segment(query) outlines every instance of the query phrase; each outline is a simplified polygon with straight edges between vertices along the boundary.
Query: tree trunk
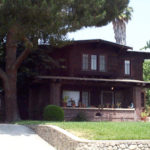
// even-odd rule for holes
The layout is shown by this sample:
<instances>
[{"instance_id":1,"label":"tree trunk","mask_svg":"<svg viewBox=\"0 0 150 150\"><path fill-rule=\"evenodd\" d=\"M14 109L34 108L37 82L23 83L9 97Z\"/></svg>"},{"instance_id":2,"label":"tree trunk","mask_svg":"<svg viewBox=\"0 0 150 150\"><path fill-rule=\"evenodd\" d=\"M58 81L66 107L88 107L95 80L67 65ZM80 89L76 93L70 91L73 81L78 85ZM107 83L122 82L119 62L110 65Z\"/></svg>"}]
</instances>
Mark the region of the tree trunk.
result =
<instances>
[{"instance_id":1,"label":"tree trunk","mask_svg":"<svg viewBox=\"0 0 150 150\"><path fill-rule=\"evenodd\" d=\"M5 71L6 71L7 80L5 81L4 82L5 101L5 115L6 119L4 119L8 122L15 121L19 119L21 117L19 117L17 101L17 86L16 88L17 82L17 69L14 65L16 61L17 42L17 36L16 38L17 32L17 31L16 27L12 27L14 28L11 28L7 35L6 50L6 67Z\"/></svg>"},{"instance_id":2,"label":"tree trunk","mask_svg":"<svg viewBox=\"0 0 150 150\"><path fill-rule=\"evenodd\" d=\"M20 119L18 111L17 96L17 89L16 85L17 79L17 72L16 70L13 70L9 71L8 77L8 81L4 83L5 99L5 120L6 122L10 122L20 120Z\"/></svg>"},{"instance_id":3,"label":"tree trunk","mask_svg":"<svg viewBox=\"0 0 150 150\"><path fill-rule=\"evenodd\" d=\"M18 58L16 58L17 46L17 35L19 31L17 27L18 26L13 26L9 31L7 34L6 45L6 62L5 71L3 71L0 67L0 78L2 79L4 87L5 97L5 118L6 122L8 122L20 120L17 101L17 72L23 60L27 57L30 52L30 48L32 47L32 43L27 39L25 37L24 42L28 45L27 47Z\"/></svg>"},{"instance_id":4,"label":"tree trunk","mask_svg":"<svg viewBox=\"0 0 150 150\"><path fill-rule=\"evenodd\" d=\"M116 19L112 22L114 31L116 43L124 45L126 45L126 26L125 21L117 19Z\"/></svg>"}]
</instances>

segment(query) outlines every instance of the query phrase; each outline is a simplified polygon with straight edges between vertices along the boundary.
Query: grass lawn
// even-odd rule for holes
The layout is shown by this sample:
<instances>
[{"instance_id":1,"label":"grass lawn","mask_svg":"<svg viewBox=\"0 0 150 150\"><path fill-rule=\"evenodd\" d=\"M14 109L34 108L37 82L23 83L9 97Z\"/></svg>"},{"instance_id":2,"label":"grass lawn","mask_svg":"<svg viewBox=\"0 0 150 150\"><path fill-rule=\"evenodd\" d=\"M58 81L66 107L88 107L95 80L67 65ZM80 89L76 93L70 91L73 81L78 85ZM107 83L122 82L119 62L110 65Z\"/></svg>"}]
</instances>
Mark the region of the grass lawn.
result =
<instances>
[{"instance_id":1,"label":"grass lawn","mask_svg":"<svg viewBox=\"0 0 150 150\"><path fill-rule=\"evenodd\" d=\"M144 123L146 122L56 122L38 121L20 121L22 122L17 122L17 124L38 124L55 125L60 127L66 130L79 137L84 139L95 140L135 140L150 139L150 123L148 122Z\"/></svg>"}]
</instances>

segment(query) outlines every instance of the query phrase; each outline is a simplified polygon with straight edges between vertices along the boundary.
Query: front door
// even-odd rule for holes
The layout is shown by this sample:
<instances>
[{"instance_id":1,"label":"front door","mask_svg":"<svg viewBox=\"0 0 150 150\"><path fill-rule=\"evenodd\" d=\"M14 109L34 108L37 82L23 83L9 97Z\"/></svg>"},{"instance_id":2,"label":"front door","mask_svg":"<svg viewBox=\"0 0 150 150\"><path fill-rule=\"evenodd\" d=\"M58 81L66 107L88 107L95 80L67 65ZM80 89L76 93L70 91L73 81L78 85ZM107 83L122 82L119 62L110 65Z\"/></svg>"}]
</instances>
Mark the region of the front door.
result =
<instances>
[{"instance_id":1,"label":"front door","mask_svg":"<svg viewBox=\"0 0 150 150\"><path fill-rule=\"evenodd\" d=\"M106 107L111 107L114 103L114 92L110 91L102 91L101 94L101 104L105 105L103 106Z\"/></svg>"}]
</instances>

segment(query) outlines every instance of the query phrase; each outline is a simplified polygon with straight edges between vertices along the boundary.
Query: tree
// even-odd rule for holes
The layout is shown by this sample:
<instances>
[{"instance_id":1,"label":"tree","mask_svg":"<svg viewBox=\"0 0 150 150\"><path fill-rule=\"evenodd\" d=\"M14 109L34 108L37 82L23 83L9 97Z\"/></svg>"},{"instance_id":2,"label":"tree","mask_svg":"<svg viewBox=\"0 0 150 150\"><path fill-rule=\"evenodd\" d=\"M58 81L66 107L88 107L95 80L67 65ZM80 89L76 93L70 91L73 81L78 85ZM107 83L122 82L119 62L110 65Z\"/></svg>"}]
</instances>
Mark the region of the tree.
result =
<instances>
[{"instance_id":1,"label":"tree","mask_svg":"<svg viewBox=\"0 0 150 150\"><path fill-rule=\"evenodd\" d=\"M150 49L150 41L147 41L146 44L147 45L140 49L142 50L146 49L144 50Z\"/></svg>"},{"instance_id":2,"label":"tree","mask_svg":"<svg viewBox=\"0 0 150 150\"><path fill-rule=\"evenodd\" d=\"M51 45L58 46L60 42L65 39L65 36L68 32L77 30L83 27L94 26L101 26L106 24L114 19L128 4L129 0L90 0L92 1L86 0L30 0L0 0L0 37L1 43L6 43L5 54L5 65L4 70L0 68L0 78L2 78L5 95L5 113L7 121L13 121L19 119L18 109L17 102L17 90L16 86L17 78L17 72L21 64L26 58L32 50L37 49L38 44L38 40L41 39L46 42L50 42ZM17 52L18 44L23 45L24 51L17 56Z\"/></svg>"},{"instance_id":3,"label":"tree","mask_svg":"<svg viewBox=\"0 0 150 150\"><path fill-rule=\"evenodd\" d=\"M143 66L143 79L146 81L150 81L150 60L145 60ZM146 101L148 106L150 106L150 89L147 89L146 91L146 95L147 101Z\"/></svg>"},{"instance_id":4,"label":"tree","mask_svg":"<svg viewBox=\"0 0 150 150\"><path fill-rule=\"evenodd\" d=\"M131 16L133 11L132 7L128 7L124 9L123 13L122 13L118 16L112 21L113 27L114 30L116 43L124 45L126 45L126 22L127 24L130 19L131 21Z\"/></svg>"}]
</instances>

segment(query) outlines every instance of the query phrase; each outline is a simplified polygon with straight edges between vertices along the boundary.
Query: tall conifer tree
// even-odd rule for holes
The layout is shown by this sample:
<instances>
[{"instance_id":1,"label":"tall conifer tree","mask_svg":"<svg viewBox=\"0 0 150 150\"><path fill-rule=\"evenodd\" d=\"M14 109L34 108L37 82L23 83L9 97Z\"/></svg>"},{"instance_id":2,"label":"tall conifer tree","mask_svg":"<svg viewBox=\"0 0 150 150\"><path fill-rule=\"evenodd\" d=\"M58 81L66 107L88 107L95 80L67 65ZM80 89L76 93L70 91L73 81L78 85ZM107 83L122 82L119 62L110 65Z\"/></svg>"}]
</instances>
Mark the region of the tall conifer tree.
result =
<instances>
[{"instance_id":1,"label":"tall conifer tree","mask_svg":"<svg viewBox=\"0 0 150 150\"><path fill-rule=\"evenodd\" d=\"M42 39L47 40L53 45L58 45L59 41L63 40L66 34L71 31L75 31L83 27L96 26L100 26L105 25L112 20L121 13L128 4L128 0L66 0L0 0L0 31L1 43L6 43L5 60L5 69L0 69L0 78L2 79L4 88L5 96L5 107L6 121L13 121L19 119L18 109L17 102L17 87L16 89L17 73L18 69L23 61L28 55L32 50L36 48L38 43L38 39ZM18 57L17 52L17 48L20 43L24 46L24 50Z\"/></svg>"}]
</instances>

